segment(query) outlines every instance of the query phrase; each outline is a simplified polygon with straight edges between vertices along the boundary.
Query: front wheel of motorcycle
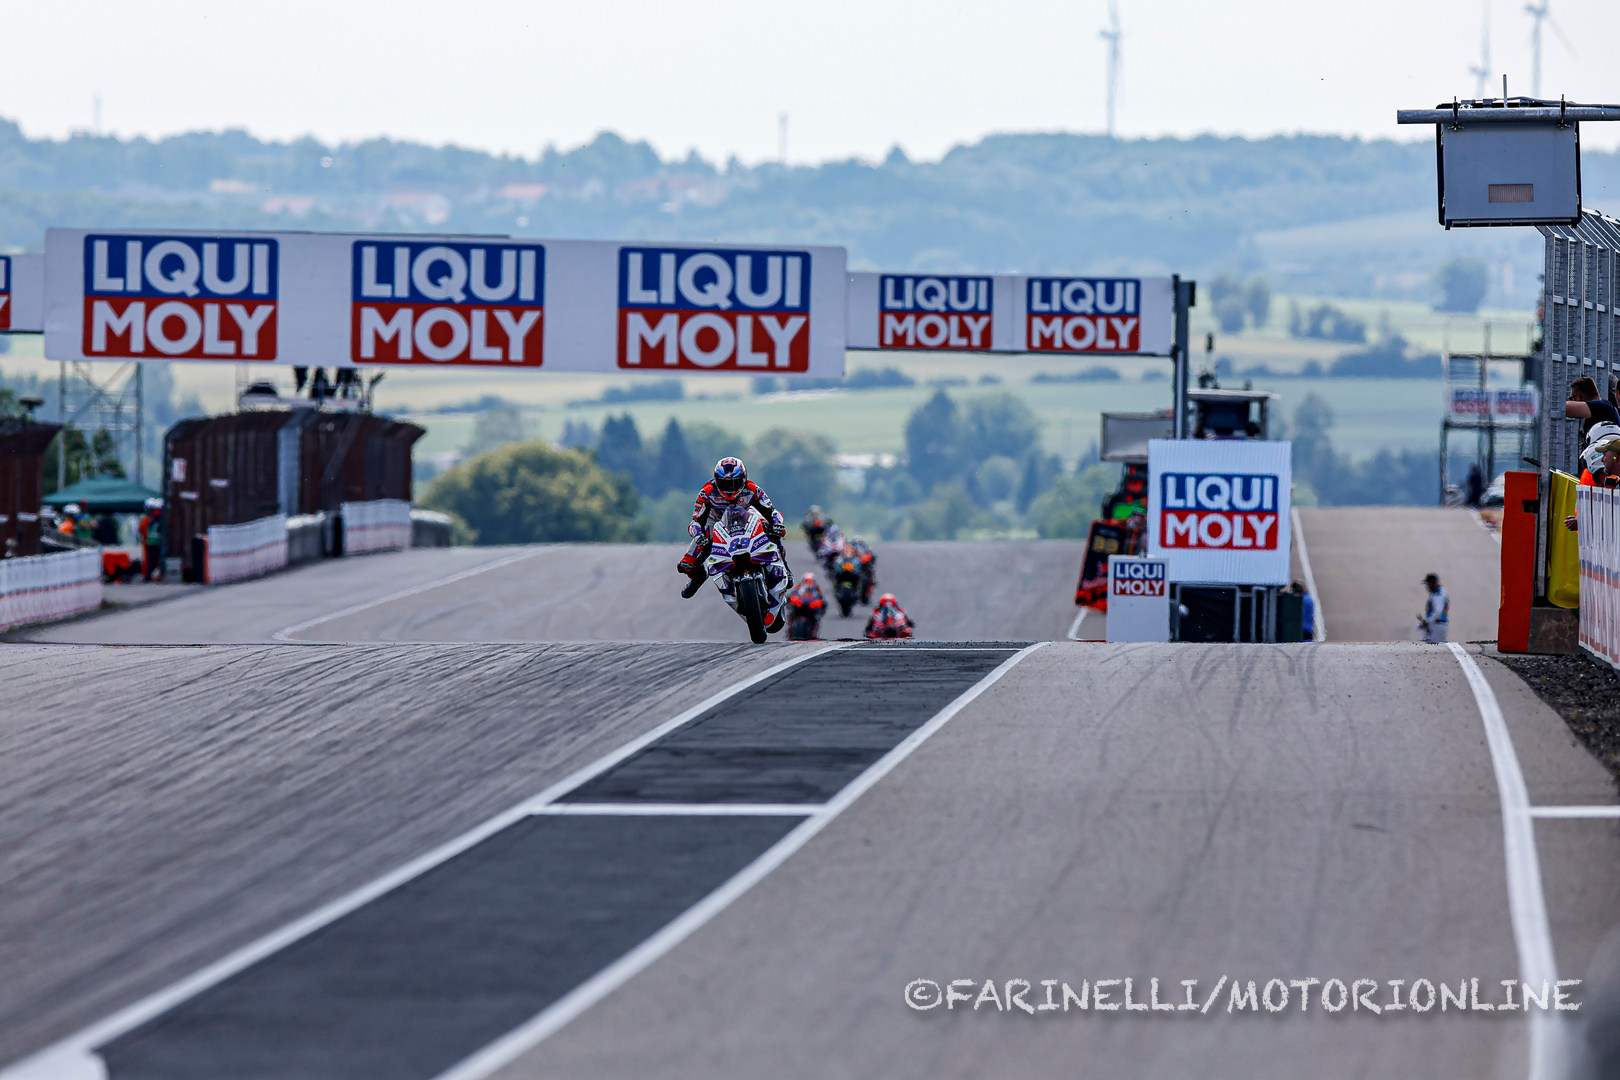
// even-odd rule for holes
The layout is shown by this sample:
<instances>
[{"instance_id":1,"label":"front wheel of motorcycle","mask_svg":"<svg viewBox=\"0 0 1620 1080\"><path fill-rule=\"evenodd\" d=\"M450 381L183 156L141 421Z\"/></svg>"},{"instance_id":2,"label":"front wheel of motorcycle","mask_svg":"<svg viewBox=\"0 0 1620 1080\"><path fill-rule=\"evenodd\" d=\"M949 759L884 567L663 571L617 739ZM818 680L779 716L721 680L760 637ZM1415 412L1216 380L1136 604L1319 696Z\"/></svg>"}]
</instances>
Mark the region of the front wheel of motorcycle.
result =
<instances>
[{"instance_id":1,"label":"front wheel of motorcycle","mask_svg":"<svg viewBox=\"0 0 1620 1080\"><path fill-rule=\"evenodd\" d=\"M751 640L755 644L763 644L767 638L767 632L763 620L764 600L759 582L745 578L736 583L737 610L744 618L747 623Z\"/></svg>"}]
</instances>

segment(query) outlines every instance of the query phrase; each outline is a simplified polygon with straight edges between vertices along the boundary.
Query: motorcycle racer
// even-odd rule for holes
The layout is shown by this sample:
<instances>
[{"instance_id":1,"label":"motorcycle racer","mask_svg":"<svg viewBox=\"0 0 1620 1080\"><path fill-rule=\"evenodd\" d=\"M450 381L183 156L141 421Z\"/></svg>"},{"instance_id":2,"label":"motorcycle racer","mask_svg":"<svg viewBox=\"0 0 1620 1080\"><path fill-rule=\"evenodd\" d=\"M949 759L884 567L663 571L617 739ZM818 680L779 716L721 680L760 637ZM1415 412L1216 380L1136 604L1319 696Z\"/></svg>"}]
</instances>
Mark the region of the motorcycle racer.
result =
<instances>
[{"instance_id":1,"label":"motorcycle racer","mask_svg":"<svg viewBox=\"0 0 1620 1080\"><path fill-rule=\"evenodd\" d=\"M810 549L813 555L819 555L822 536L832 523L819 505L812 505L803 520L802 526L808 541Z\"/></svg>"},{"instance_id":2,"label":"motorcycle racer","mask_svg":"<svg viewBox=\"0 0 1620 1080\"><path fill-rule=\"evenodd\" d=\"M869 618L866 629L866 638L874 640L888 638L910 638L915 626L914 622L900 606L895 594L885 593L880 598Z\"/></svg>"},{"instance_id":3,"label":"motorcycle racer","mask_svg":"<svg viewBox=\"0 0 1620 1080\"><path fill-rule=\"evenodd\" d=\"M819 635L819 626L821 615L826 606L825 599L813 573L807 573L798 586L788 598L789 637L793 640L815 640Z\"/></svg>"},{"instance_id":4,"label":"motorcycle racer","mask_svg":"<svg viewBox=\"0 0 1620 1080\"><path fill-rule=\"evenodd\" d=\"M876 583L875 574L875 554L870 546L862 539L857 537L849 541L860 561L862 572L861 595L861 604L869 604Z\"/></svg>"},{"instance_id":5,"label":"motorcycle racer","mask_svg":"<svg viewBox=\"0 0 1620 1080\"><path fill-rule=\"evenodd\" d=\"M709 549L709 527L711 520L733 507L758 509L766 521L767 532L780 551L785 533L785 520L764 491L748 479L745 464L737 457L724 457L716 465L713 477L698 493L688 530L693 539L676 569L690 579L682 591L683 598L693 598L709 576L703 565ZM789 571L789 587L793 583Z\"/></svg>"}]
</instances>

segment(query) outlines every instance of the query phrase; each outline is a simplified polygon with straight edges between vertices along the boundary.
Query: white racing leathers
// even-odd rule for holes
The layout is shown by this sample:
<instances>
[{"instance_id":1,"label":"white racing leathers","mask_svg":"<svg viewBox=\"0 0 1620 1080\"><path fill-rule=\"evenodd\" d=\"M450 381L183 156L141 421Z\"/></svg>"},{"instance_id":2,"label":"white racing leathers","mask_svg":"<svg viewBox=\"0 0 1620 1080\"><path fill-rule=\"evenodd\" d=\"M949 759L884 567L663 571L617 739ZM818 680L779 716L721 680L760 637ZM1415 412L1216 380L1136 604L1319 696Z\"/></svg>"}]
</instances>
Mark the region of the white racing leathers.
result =
<instances>
[{"instance_id":1,"label":"white racing leathers","mask_svg":"<svg viewBox=\"0 0 1620 1080\"><path fill-rule=\"evenodd\" d=\"M733 506L717 517L709 526L709 551L705 561L705 570L728 605L737 611L736 587L733 575L737 570L761 574L766 587L768 611L767 627L784 617L784 608L790 583L788 570L778 546L767 533L764 516L754 507Z\"/></svg>"}]
</instances>

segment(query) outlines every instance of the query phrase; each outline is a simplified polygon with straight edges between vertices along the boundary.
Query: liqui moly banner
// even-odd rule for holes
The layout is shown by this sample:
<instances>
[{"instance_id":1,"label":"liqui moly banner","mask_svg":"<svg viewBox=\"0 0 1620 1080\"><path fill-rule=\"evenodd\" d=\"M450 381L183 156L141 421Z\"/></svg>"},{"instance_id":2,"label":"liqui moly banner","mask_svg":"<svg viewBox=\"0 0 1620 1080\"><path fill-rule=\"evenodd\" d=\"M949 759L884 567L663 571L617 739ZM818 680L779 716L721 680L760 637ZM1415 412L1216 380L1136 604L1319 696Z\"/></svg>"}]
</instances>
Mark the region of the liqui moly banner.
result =
<instances>
[{"instance_id":1,"label":"liqui moly banner","mask_svg":"<svg viewBox=\"0 0 1620 1080\"><path fill-rule=\"evenodd\" d=\"M453 366L584 371L716 371L840 376L844 357L844 252L836 248L749 248L512 240L504 238L318 234L105 232L49 229L45 262L46 356L58 360L192 360L332 366Z\"/></svg>"},{"instance_id":2,"label":"liqui moly banner","mask_svg":"<svg viewBox=\"0 0 1620 1080\"><path fill-rule=\"evenodd\" d=\"M1290 579L1291 528L1290 519L1291 443L1231 440L1150 440L1149 449L1148 553L1168 560L1172 583L1286 584Z\"/></svg>"},{"instance_id":3,"label":"liqui moly banner","mask_svg":"<svg viewBox=\"0 0 1620 1080\"><path fill-rule=\"evenodd\" d=\"M818 335L817 319L823 320L821 339L827 340L825 320L836 320L840 352L843 338L838 296L828 296L831 306L813 304L818 254L808 249L777 250L625 245L618 250L616 363L621 370L722 371L737 373L806 374L812 370L812 342ZM835 294L842 283L842 258L826 256L824 248L819 259L838 263L835 275L822 271L823 285Z\"/></svg>"},{"instance_id":4,"label":"liqui moly banner","mask_svg":"<svg viewBox=\"0 0 1620 1080\"><path fill-rule=\"evenodd\" d=\"M1115 278L1003 275L940 275L855 273L849 275L848 314L850 348L1067 354L1170 355L1173 335L1173 290L1170 278Z\"/></svg>"},{"instance_id":5,"label":"liqui moly banner","mask_svg":"<svg viewBox=\"0 0 1620 1080\"><path fill-rule=\"evenodd\" d=\"M0 255L0 332L19 332L41 333L44 327L44 256L36 254Z\"/></svg>"}]
</instances>

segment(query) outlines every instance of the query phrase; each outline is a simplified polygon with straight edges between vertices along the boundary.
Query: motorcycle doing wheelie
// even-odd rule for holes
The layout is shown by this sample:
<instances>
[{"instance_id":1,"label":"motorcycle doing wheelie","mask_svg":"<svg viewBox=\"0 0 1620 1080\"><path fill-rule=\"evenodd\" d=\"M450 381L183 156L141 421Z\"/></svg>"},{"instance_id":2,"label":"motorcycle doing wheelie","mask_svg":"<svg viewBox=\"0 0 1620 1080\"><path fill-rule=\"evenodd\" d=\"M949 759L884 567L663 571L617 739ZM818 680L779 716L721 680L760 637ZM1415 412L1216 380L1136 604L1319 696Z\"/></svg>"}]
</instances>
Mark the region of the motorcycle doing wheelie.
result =
<instances>
[{"instance_id":1,"label":"motorcycle doing wheelie","mask_svg":"<svg viewBox=\"0 0 1620 1080\"><path fill-rule=\"evenodd\" d=\"M781 629L789 580L788 569L779 548L767 533L765 519L757 509L750 506L729 508L710 527L710 549L705 561L705 569L726 603L747 623L751 640L756 644L764 643L767 634Z\"/></svg>"}]
</instances>

